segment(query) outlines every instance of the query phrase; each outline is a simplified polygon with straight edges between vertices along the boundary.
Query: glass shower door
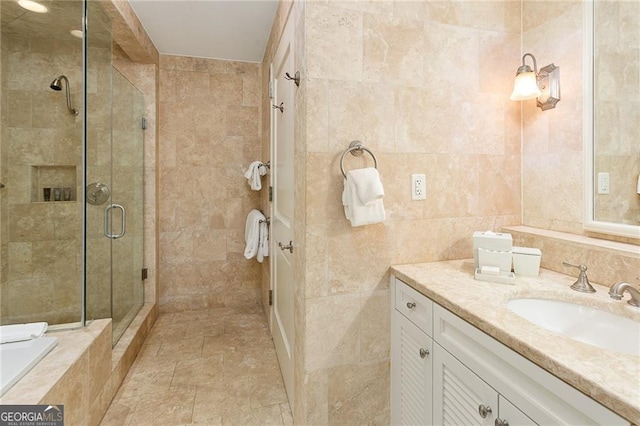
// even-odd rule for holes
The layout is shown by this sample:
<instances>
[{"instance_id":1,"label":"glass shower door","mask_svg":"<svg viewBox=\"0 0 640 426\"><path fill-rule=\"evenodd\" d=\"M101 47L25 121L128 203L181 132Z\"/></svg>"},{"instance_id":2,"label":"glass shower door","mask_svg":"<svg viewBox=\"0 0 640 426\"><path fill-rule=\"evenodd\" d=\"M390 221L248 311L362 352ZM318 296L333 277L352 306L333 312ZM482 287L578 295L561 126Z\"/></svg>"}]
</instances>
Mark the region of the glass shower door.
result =
<instances>
[{"instance_id":1,"label":"glass shower door","mask_svg":"<svg viewBox=\"0 0 640 426\"><path fill-rule=\"evenodd\" d=\"M142 125L144 113L144 98L142 93L122 75L113 68L112 75L112 126L111 157L112 207L106 213L111 234L112 279L111 288L111 315L113 323L113 338L115 344L143 304L143 283L142 279L143 259L143 206L144 202L143 183L143 153L144 135Z\"/></svg>"},{"instance_id":2,"label":"glass shower door","mask_svg":"<svg viewBox=\"0 0 640 426\"><path fill-rule=\"evenodd\" d=\"M88 320L106 318L112 318L113 344L117 342L143 303L142 267L143 255L143 133L141 125L144 108L144 101L142 93L113 67L112 25L97 2L87 2L87 19L91 24L87 31L87 102L86 149L87 153L86 176L86 307Z\"/></svg>"}]
</instances>

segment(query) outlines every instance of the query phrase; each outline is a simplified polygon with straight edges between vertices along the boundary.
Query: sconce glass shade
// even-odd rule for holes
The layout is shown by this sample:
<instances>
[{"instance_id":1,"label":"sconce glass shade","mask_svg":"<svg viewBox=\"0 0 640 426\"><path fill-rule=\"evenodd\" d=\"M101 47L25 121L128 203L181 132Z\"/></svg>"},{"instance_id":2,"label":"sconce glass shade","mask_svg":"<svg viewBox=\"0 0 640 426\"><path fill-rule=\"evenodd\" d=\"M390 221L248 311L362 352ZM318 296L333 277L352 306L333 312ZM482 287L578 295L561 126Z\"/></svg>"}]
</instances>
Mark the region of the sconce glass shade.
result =
<instances>
[{"instance_id":1,"label":"sconce glass shade","mask_svg":"<svg viewBox=\"0 0 640 426\"><path fill-rule=\"evenodd\" d=\"M541 91L538 86L537 81L536 73L527 66L527 69L522 72L519 69L514 82L514 88L512 93L510 99L515 101L519 101L537 98L541 95Z\"/></svg>"}]
</instances>

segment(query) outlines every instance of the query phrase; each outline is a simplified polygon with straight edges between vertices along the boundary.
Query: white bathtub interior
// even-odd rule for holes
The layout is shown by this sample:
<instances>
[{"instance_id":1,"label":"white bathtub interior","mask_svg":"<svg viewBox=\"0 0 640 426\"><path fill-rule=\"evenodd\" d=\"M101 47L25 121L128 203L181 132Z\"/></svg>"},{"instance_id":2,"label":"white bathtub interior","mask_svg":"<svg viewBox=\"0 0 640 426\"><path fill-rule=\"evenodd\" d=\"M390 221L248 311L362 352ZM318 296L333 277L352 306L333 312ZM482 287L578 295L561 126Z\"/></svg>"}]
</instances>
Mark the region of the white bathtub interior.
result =
<instances>
[{"instance_id":1,"label":"white bathtub interior","mask_svg":"<svg viewBox=\"0 0 640 426\"><path fill-rule=\"evenodd\" d=\"M44 336L39 338L26 341L0 344L0 366L0 396L4 395L9 389L23 377L58 344L58 339L55 337Z\"/></svg>"}]
</instances>

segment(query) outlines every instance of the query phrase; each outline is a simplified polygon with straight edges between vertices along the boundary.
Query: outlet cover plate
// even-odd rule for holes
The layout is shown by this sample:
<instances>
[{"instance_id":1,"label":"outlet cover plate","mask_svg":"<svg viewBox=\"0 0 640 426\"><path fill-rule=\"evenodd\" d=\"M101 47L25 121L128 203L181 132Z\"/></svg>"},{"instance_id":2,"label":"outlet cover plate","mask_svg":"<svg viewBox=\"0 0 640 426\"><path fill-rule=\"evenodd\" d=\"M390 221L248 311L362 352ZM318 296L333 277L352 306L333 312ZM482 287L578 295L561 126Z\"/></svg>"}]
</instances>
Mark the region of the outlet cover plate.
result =
<instances>
[{"instance_id":1,"label":"outlet cover plate","mask_svg":"<svg viewBox=\"0 0 640 426\"><path fill-rule=\"evenodd\" d=\"M425 174L411 174L411 188L412 200L426 200L426 178Z\"/></svg>"}]
</instances>

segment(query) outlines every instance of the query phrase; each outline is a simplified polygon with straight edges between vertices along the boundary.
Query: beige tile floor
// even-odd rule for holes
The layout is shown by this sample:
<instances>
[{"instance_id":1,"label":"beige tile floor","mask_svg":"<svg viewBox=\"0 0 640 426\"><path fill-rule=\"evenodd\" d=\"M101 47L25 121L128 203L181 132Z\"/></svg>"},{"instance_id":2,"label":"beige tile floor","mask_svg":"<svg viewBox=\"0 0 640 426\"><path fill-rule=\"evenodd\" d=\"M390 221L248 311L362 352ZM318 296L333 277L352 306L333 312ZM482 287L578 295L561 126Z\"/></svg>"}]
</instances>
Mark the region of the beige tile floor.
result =
<instances>
[{"instance_id":1,"label":"beige tile floor","mask_svg":"<svg viewBox=\"0 0 640 426\"><path fill-rule=\"evenodd\" d=\"M293 423L272 340L261 308L257 306L243 309L226 308L161 314L128 374L101 422L101 426L148 425L277 425L289 425Z\"/></svg>"}]
</instances>

